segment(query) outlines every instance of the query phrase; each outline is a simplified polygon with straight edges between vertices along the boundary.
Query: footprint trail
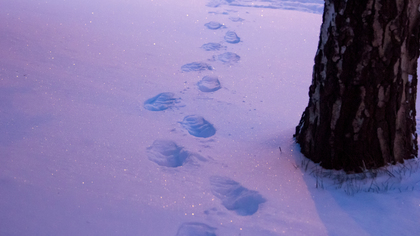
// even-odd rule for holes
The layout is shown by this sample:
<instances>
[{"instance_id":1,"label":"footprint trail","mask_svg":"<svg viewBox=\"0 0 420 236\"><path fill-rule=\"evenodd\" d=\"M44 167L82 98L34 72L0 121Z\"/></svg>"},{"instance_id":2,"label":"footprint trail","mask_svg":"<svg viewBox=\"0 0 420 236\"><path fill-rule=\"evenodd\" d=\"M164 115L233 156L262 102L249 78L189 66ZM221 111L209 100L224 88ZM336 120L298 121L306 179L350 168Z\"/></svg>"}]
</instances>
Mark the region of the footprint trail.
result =
<instances>
[{"instance_id":1,"label":"footprint trail","mask_svg":"<svg viewBox=\"0 0 420 236\"><path fill-rule=\"evenodd\" d=\"M227 48L226 47L221 45L220 43L206 43L208 44L204 44L200 47L206 51L217 51L223 49Z\"/></svg>"},{"instance_id":2,"label":"footprint trail","mask_svg":"<svg viewBox=\"0 0 420 236\"><path fill-rule=\"evenodd\" d=\"M217 229L206 224L197 222L189 222L187 223L183 223L178 229L176 236L216 236L215 231Z\"/></svg>"},{"instance_id":3,"label":"footprint trail","mask_svg":"<svg viewBox=\"0 0 420 236\"><path fill-rule=\"evenodd\" d=\"M184 150L184 148L179 146L174 142L170 140L159 140L154 141L152 145L147 149L147 153L148 159L152 161L161 166L172 167L178 167L183 165L186 160L190 155L188 151Z\"/></svg>"},{"instance_id":4,"label":"footprint trail","mask_svg":"<svg viewBox=\"0 0 420 236\"><path fill-rule=\"evenodd\" d=\"M240 56L235 53L230 52L226 52L226 53L221 54L217 56L217 60L218 60L226 64L231 64L239 62L240 58Z\"/></svg>"},{"instance_id":5,"label":"footprint trail","mask_svg":"<svg viewBox=\"0 0 420 236\"><path fill-rule=\"evenodd\" d=\"M197 84L198 87L200 91L205 92L214 92L220 89L221 87L220 81L219 81L217 76L204 76Z\"/></svg>"},{"instance_id":6,"label":"footprint trail","mask_svg":"<svg viewBox=\"0 0 420 236\"><path fill-rule=\"evenodd\" d=\"M191 62L193 63L189 63L182 66L181 69L183 72L200 71L209 70L213 70L213 67L207 64L208 63L198 62Z\"/></svg>"},{"instance_id":7,"label":"footprint trail","mask_svg":"<svg viewBox=\"0 0 420 236\"><path fill-rule=\"evenodd\" d=\"M226 28L226 26L224 26L224 25L214 21L212 21L205 24L205 25L208 29L215 30L223 28Z\"/></svg>"},{"instance_id":8,"label":"footprint trail","mask_svg":"<svg viewBox=\"0 0 420 236\"><path fill-rule=\"evenodd\" d=\"M256 191L247 189L241 185L237 182L229 178L220 176L213 176L209 178L211 186L211 190L214 195L222 201L222 205L227 209L235 212L239 215L243 216L252 215L258 211L259 205L267 201Z\"/></svg>"},{"instance_id":9,"label":"footprint trail","mask_svg":"<svg viewBox=\"0 0 420 236\"><path fill-rule=\"evenodd\" d=\"M226 33L224 37L225 41L232 44L236 44L240 42L240 39L237 34L233 31L230 31L226 32Z\"/></svg>"},{"instance_id":10,"label":"footprint trail","mask_svg":"<svg viewBox=\"0 0 420 236\"><path fill-rule=\"evenodd\" d=\"M168 92L163 92L165 93L161 93L156 96L146 100L144 103L144 108L150 111L162 111L175 106L176 104L180 102L180 98L174 98L174 93Z\"/></svg>"},{"instance_id":11,"label":"footprint trail","mask_svg":"<svg viewBox=\"0 0 420 236\"><path fill-rule=\"evenodd\" d=\"M216 132L216 130L213 125L203 118L203 117L195 115L190 115L185 117L184 117L183 121L179 123L182 125L183 129L184 128L192 135L196 137L207 138L213 136Z\"/></svg>"}]
</instances>

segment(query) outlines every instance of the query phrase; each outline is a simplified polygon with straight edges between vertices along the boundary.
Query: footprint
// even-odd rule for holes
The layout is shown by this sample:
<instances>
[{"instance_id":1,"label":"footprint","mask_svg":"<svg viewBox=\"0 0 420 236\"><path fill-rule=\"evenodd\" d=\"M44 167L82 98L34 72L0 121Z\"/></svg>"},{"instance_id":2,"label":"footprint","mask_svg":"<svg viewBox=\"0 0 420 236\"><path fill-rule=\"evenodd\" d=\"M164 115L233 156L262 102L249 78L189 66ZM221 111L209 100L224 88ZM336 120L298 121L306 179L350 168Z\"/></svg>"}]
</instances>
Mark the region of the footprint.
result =
<instances>
[{"instance_id":1,"label":"footprint","mask_svg":"<svg viewBox=\"0 0 420 236\"><path fill-rule=\"evenodd\" d=\"M244 19L239 17L230 17L229 19L234 22L240 22L244 21Z\"/></svg>"},{"instance_id":2,"label":"footprint","mask_svg":"<svg viewBox=\"0 0 420 236\"><path fill-rule=\"evenodd\" d=\"M147 153L148 159L156 163L161 166L172 167L177 167L182 166L187 159L190 155L189 151L184 150L184 148L179 146L174 142L170 140L165 140L159 139L155 140L151 146L147 148Z\"/></svg>"},{"instance_id":3,"label":"footprint","mask_svg":"<svg viewBox=\"0 0 420 236\"><path fill-rule=\"evenodd\" d=\"M224 25L214 21L212 21L205 24L205 25L208 29L215 30L222 28L227 28Z\"/></svg>"},{"instance_id":4,"label":"footprint","mask_svg":"<svg viewBox=\"0 0 420 236\"><path fill-rule=\"evenodd\" d=\"M234 53L230 52L228 52L218 55L217 59L222 62L224 63L228 63L228 64L232 63L236 63L240 60L240 56Z\"/></svg>"},{"instance_id":5,"label":"footprint","mask_svg":"<svg viewBox=\"0 0 420 236\"><path fill-rule=\"evenodd\" d=\"M165 110L174 106L175 106L175 104L180 102L180 98L174 98L174 93L168 92L163 92L165 93L161 93L154 97L149 99L144 102L144 108L151 111L160 111Z\"/></svg>"},{"instance_id":6,"label":"footprint","mask_svg":"<svg viewBox=\"0 0 420 236\"><path fill-rule=\"evenodd\" d=\"M217 208L213 207L213 208L206 210L203 212L204 214L209 215L212 213L217 213L218 209L217 211Z\"/></svg>"},{"instance_id":7,"label":"footprint","mask_svg":"<svg viewBox=\"0 0 420 236\"><path fill-rule=\"evenodd\" d=\"M220 50L225 48L227 47L223 46L219 43L206 43L208 44L204 44L200 47L207 51L215 51Z\"/></svg>"},{"instance_id":8,"label":"footprint","mask_svg":"<svg viewBox=\"0 0 420 236\"><path fill-rule=\"evenodd\" d=\"M188 223L183 223L178 229L176 236L216 236L215 231L217 228L212 227L206 224L198 222L186 222Z\"/></svg>"},{"instance_id":9,"label":"footprint","mask_svg":"<svg viewBox=\"0 0 420 236\"><path fill-rule=\"evenodd\" d=\"M219 81L217 76L204 76L201 81L200 80L197 84L200 91L205 92L213 92L218 90L221 88L220 81Z\"/></svg>"},{"instance_id":10,"label":"footprint","mask_svg":"<svg viewBox=\"0 0 420 236\"><path fill-rule=\"evenodd\" d=\"M181 67L181 69L183 72L198 71L209 70L213 70L213 68L209 65L207 63L197 62L191 62L193 63L186 64Z\"/></svg>"},{"instance_id":11,"label":"footprint","mask_svg":"<svg viewBox=\"0 0 420 236\"><path fill-rule=\"evenodd\" d=\"M235 32L231 31L230 31L226 32L226 33L224 37L225 41L232 44L235 44L240 42L240 39Z\"/></svg>"},{"instance_id":12,"label":"footprint","mask_svg":"<svg viewBox=\"0 0 420 236\"><path fill-rule=\"evenodd\" d=\"M229 15L229 13L227 12L222 12L210 11L207 13L217 15L223 14L221 15Z\"/></svg>"},{"instance_id":13,"label":"footprint","mask_svg":"<svg viewBox=\"0 0 420 236\"><path fill-rule=\"evenodd\" d=\"M275 0L262 0L258 1L248 0L208 0L206 6L216 8L221 7L226 5L231 6L240 7L244 7L276 9L294 10L303 12L307 12L319 14L322 14L323 10L323 6L324 0L299 0L295 1Z\"/></svg>"},{"instance_id":14,"label":"footprint","mask_svg":"<svg viewBox=\"0 0 420 236\"><path fill-rule=\"evenodd\" d=\"M216 132L216 130L212 124L211 124L201 116L194 115L190 115L185 117L184 117L183 121L179 123L182 125L183 129L184 128L192 135L196 137L207 138L213 136Z\"/></svg>"},{"instance_id":15,"label":"footprint","mask_svg":"<svg viewBox=\"0 0 420 236\"><path fill-rule=\"evenodd\" d=\"M208 180L210 180L211 188L213 194L222 201L222 205L226 207L226 209L235 211L239 215L243 216L252 215L257 212L260 204L267 201L256 191L248 189L242 186L237 182L229 178L220 176L213 176Z\"/></svg>"},{"instance_id":16,"label":"footprint","mask_svg":"<svg viewBox=\"0 0 420 236\"><path fill-rule=\"evenodd\" d=\"M205 5L209 7L214 7L214 8L224 5L226 5L226 3L230 4L231 3L235 1L236 0L211 0L210 2Z\"/></svg>"}]
</instances>

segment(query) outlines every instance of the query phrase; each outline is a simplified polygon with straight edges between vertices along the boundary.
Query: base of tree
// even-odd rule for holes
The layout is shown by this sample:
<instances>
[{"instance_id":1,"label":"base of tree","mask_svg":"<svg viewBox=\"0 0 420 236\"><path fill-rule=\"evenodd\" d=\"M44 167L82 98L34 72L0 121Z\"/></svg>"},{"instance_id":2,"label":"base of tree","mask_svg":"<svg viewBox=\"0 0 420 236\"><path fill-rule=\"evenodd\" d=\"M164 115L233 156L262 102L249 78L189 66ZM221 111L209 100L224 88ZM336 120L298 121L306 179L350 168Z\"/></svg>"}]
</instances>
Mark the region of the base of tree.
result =
<instances>
[{"instance_id":1,"label":"base of tree","mask_svg":"<svg viewBox=\"0 0 420 236\"><path fill-rule=\"evenodd\" d=\"M342 170L337 170L325 169L318 164L301 155L295 159L294 167L308 173L313 179L309 180L313 182L314 186L318 189L335 190L340 189L349 195L353 195L364 192L382 193L387 192L395 192L420 191L420 162L419 158L416 158L408 160L403 163L399 163L395 165L389 165L375 169L366 169L359 173L355 173L349 174Z\"/></svg>"}]
</instances>

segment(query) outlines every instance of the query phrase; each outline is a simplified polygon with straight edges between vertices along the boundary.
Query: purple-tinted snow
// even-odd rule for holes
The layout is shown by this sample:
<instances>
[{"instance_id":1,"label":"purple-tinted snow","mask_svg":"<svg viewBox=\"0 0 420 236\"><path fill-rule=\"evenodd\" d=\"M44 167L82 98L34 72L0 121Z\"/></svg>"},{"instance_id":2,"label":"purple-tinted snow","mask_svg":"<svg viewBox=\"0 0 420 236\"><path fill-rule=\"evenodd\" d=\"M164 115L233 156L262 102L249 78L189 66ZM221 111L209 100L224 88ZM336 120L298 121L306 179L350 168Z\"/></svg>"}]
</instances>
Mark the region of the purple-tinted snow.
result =
<instances>
[{"instance_id":1,"label":"purple-tinted snow","mask_svg":"<svg viewBox=\"0 0 420 236\"><path fill-rule=\"evenodd\" d=\"M412 177L402 176L389 180L389 174L365 183L353 182L338 190L325 179L311 177L310 171L318 171L314 165L308 173L299 168L301 155L292 138L294 128L306 106L322 16L317 9L324 3L320 0L296 1L272 0L268 1L224 0L195 1L191 0L118 1L114 0L30 1L2 1L0 14L0 235L103 235L209 236L234 235L248 236L311 235L415 235L420 229L416 221L420 216L419 173L406 171ZM389 188L388 193L371 193L363 190L380 189ZM210 25L211 30L204 25L210 22L220 23ZM350 197L346 192L355 191Z\"/></svg>"}]
</instances>

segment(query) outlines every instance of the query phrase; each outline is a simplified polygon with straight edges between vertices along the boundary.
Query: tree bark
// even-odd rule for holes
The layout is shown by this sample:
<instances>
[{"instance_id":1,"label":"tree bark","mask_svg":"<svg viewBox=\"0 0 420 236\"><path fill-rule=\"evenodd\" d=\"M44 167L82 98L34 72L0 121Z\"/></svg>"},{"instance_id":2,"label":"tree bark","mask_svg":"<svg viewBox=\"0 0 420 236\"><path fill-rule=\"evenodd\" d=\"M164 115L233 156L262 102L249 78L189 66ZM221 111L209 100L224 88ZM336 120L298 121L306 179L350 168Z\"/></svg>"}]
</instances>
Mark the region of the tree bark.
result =
<instances>
[{"instance_id":1,"label":"tree bark","mask_svg":"<svg viewBox=\"0 0 420 236\"><path fill-rule=\"evenodd\" d=\"M417 87L417 61L419 56L420 14L420 0L325 0L325 5L318 48L315 58L312 83L309 89L309 102L296 129L295 138L301 147L301 152L308 158L328 169L343 169L348 172L360 172L366 169L378 168L389 163L393 164L416 157L418 153L415 113L415 106Z\"/></svg>"}]
</instances>

